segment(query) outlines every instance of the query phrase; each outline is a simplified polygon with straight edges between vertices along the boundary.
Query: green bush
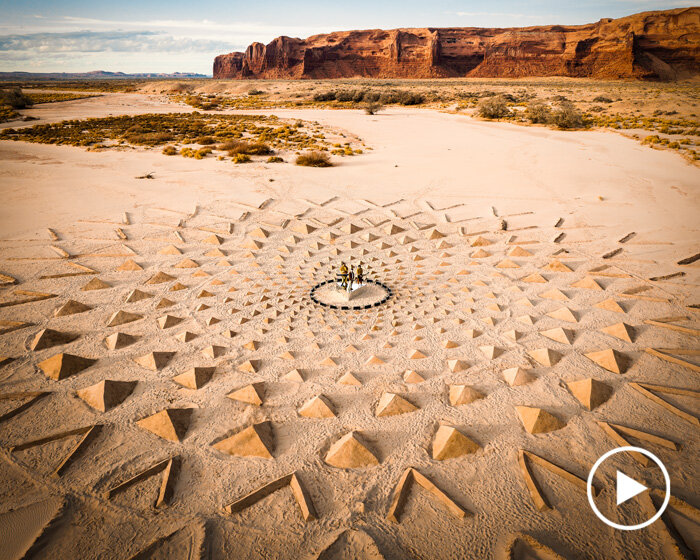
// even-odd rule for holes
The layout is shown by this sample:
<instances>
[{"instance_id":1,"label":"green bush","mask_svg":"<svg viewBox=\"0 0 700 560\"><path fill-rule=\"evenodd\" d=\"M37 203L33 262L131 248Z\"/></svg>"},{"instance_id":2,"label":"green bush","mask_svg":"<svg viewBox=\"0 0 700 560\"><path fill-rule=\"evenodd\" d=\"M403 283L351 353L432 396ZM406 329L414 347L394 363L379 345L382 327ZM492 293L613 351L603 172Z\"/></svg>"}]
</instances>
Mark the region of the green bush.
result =
<instances>
[{"instance_id":1,"label":"green bush","mask_svg":"<svg viewBox=\"0 0 700 560\"><path fill-rule=\"evenodd\" d=\"M482 99L477 106L477 111L480 117L491 119L498 119L506 117L510 115L510 110L507 105L507 99L502 95L497 95L492 97Z\"/></svg>"},{"instance_id":2,"label":"green bush","mask_svg":"<svg viewBox=\"0 0 700 560\"><path fill-rule=\"evenodd\" d=\"M333 165L330 160L330 157L326 153L318 151L312 151L298 156L295 161L295 165L317 167L330 167Z\"/></svg>"}]
</instances>

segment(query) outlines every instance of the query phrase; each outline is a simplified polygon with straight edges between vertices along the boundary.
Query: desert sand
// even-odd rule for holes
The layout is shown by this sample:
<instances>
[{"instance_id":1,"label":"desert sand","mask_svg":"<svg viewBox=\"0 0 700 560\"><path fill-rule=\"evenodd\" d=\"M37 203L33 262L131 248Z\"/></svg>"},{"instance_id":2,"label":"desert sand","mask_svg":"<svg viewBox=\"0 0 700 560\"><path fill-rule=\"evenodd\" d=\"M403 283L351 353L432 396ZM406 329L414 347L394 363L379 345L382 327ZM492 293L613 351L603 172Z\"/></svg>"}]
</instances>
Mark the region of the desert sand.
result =
<instances>
[{"instance_id":1,"label":"desert sand","mask_svg":"<svg viewBox=\"0 0 700 560\"><path fill-rule=\"evenodd\" d=\"M91 152L72 147L0 141L0 279L0 531L15 535L5 558L540 558L680 558L697 544L700 440L698 433L698 263L677 264L698 252L699 169L670 151L651 150L612 132L567 132L497 123L425 109L392 108L372 117L359 111L275 110L277 116L314 121L358 136L369 149L328 169L170 157L149 150ZM580 484L597 458L622 440L648 448L662 459L670 472L674 497L668 516L642 532L615 532L594 517ZM340 261L362 262L368 276L392 288L393 295L384 305L361 311L330 310L309 300L310 289L334 276ZM96 98L46 105L26 112L46 122L111 114L191 110L155 95L109 94ZM597 473L598 507L615 516L614 468ZM618 466L655 489L663 486L657 472L635 461L619 461ZM640 500L616 513L625 524L645 520L650 503ZM402 500L391 502L405 482Z\"/></svg>"}]
</instances>

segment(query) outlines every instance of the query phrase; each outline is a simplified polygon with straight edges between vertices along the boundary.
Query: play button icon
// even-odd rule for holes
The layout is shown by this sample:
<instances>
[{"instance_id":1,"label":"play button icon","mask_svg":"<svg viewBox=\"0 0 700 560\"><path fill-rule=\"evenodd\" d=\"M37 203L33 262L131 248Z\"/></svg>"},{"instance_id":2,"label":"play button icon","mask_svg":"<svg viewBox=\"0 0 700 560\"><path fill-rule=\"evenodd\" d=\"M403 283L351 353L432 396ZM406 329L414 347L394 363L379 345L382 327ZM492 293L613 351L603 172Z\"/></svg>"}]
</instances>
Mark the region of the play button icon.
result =
<instances>
[{"instance_id":1,"label":"play button icon","mask_svg":"<svg viewBox=\"0 0 700 560\"><path fill-rule=\"evenodd\" d=\"M620 530L630 531L644 528L658 520L666 509L670 499L670 479L667 469L659 459L652 453L643 448L631 446L625 446L608 451L596 461L589 473L587 481L587 495L589 504L597 517L607 525ZM624 525L614 522L601 513L594 499L594 489L593 484L595 472L607 459L619 453L639 453L651 459L660 470L664 478L665 490L665 495L663 503L653 516L641 523L633 525ZM649 488L623 472L616 469L616 506L618 507L648 490Z\"/></svg>"},{"instance_id":2,"label":"play button icon","mask_svg":"<svg viewBox=\"0 0 700 560\"><path fill-rule=\"evenodd\" d=\"M639 483L635 480L618 470L617 472L616 487L616 505L619 505L634 497L648 489L647 487Z\"/></svg>"}]
</instances>

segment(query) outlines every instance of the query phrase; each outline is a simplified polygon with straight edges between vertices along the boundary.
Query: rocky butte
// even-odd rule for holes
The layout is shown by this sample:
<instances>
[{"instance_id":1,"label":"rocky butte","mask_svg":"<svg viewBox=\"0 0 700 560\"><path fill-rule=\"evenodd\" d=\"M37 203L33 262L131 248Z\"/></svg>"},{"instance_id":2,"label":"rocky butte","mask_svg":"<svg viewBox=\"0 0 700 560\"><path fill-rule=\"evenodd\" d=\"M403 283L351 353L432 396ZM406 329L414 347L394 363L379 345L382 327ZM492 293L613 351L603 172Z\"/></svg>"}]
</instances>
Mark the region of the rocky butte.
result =
<instances>
[{"instance_id":1,"label":"rocky butte","mask_svg":"<svg viewBox=\"0 0 700 560\"><path fill-rule=\"evenodd\" d=\"M317 35L304 39L281 36L266 45L255 42L243 53L237 52L216 56L212 77L231 79L316 79L361 77L388 78L509 77L559 76L607 79L631 78L673 80L700 75L700 7L693 8L645 12L617 19L602 19L596 23L575 26L557 25L516 28L418 28L348 31Z\"/></svg>"}]
</instances>

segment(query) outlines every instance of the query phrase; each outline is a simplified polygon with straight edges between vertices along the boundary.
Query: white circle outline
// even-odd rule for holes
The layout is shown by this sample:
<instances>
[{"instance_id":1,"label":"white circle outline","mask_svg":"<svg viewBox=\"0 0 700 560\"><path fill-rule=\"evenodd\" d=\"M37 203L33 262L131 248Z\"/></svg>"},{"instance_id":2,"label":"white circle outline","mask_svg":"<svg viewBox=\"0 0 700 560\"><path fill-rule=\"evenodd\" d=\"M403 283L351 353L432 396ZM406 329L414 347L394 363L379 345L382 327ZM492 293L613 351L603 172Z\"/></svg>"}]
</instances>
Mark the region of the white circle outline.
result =
<instances>
[{"instance_id":1,"label":"white circle outline","mask_svg":"<svg viewBox=\"0 0 700 560\"><path fill-rule=\"evenodd\" d=\"M654 454L643 448L632 446L624 446L609 451L602 455L594 464L588 475L587 484L587 496L589 504L596 516L607 525L620 530L630 531L645 528L659 519L665 510L670 500L670 480L668 472L665 466ZM623 525L615 523L606 518L598 509L593 500L592 491L593 478L596 471L605 460L614 455L623 452L635 452L643 454L654 461L663 473L665 484L665 498L663 503L655 515L646 521L635 525Z\"/></svg>"}]
</instances>

